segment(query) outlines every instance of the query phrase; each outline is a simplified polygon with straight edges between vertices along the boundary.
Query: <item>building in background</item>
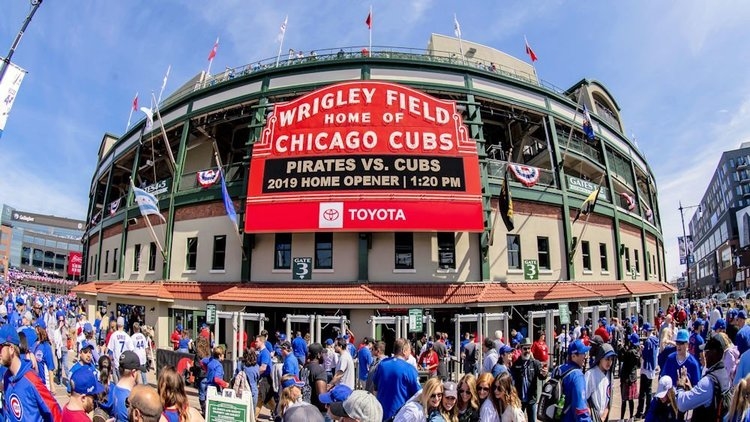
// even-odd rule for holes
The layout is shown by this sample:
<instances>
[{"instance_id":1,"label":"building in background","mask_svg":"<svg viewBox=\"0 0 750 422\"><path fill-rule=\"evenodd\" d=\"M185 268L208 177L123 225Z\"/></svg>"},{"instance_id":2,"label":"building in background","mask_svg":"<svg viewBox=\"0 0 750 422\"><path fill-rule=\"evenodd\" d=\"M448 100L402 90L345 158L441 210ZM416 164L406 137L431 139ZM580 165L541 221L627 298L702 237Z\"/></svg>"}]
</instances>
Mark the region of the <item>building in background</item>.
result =
<instances>
[{"instance_id":1,"label":"building in background","mask_svg":"<svg viewBox=\"0 0 750 422\"><path fill-rule=\"evenodd\" d=\"M689 229L692 236L694 259L690 267L690 278L693 290L697 290L704 294L716 291L746 290L744 271L738 271L740 262L737 258L741 256L740 250L742 241L741 234L748 229L737 229L743 227L738 220L747 221L747 212L738 212L750 205L750 143L742 143L738 149L723 152L712 177L697 209L690 220ZM749 260L746 265L750 266Z\"/></svg>"},{"instance_id":2,"label":"building in background","mask_svg":"<svg viewBox=\"0 0 750 422\"><path fill-rule=\"evenodd\" d=\"M618 103L602 83L584 78L565 90L539 80L532 65L490 47L433 34L427 51L407 48L339 48L315 50L317 55L276 61L276 57L209 76L201 72L166 99L152 127L141 121L120 137L104 134L90 191L84 272L86 282L73 289L79 295L113 310L143 308L146 323L157 328L158 345L164 346L177 321L193 331L207 318L207 301L214 311L263 313L268 331L310 330L316 315L344 317L360 337L372 330L379 338L396 332L374 327L375 316L405 318L410 309L425 310L439 331L456 333L452 318L458 313L509 313L521 332L534 325L532 311L547 310L550 319L564 302L582 323L608 314L626 316L639 312L650 320L659 303L673 298L674 290L666 281L663 242L656 181L646 159L625 134ZM232 331L225 320L217 325L217 339ZM560 319L544 324L551 331Z\"/></svg>"},{"instance_id":3,"label":"building in background","mask_svg":"<svg viewBox=\"0 0 750 422\"><path fill-rule=\"evenodd\" d=\"M83 249L81 240L85 227L85 221L48 215L44 215L16 209L4 204L0 216L0 224L2 228L2 237L0 237L0 265L4 264L6 269L12 269L42 277L59 278L72 280L80 277L80 263L77 272L70 261L80 261ZM2 257L7 257L7 261L3 261Z\"/></svg>"}]
</instances>

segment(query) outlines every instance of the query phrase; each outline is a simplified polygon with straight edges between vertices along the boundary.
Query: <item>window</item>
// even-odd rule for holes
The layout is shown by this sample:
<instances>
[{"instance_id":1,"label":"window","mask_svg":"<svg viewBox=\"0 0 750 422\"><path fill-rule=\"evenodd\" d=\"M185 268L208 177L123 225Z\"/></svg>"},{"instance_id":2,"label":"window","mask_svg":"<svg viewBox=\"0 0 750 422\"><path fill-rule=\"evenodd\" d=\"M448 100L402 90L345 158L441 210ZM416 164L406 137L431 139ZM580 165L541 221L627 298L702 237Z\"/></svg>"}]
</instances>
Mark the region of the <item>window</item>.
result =
<instances>
[{"instance_id":1,"label":"window","mask_svg":"<svg viewBox=\"0 0 750 422\"><path fill-rule=\"evenodd\" d=\"M637 249L635 249L634 252L634 257L635 271L637 274L640 273L640 267L639 254Z\"/></svg>"},{"instance_id":2,"label":"window","mask_svg":"<svg viewBox=\"0 0 750 422\"><path fill-rule=\"evenodd\" d=\"M581 243L581 247L583 263L583 270L586 271L591 271L591 262L590 249L590 245L588 241L582 241Z\"/></svg>"},{"instance_id":3,"label":"window","mask_svg":"<svg viewBox=\"0 0 750 422\"><path fill-rule=\"evenodd\" d=\"M275 236L275 242L274 269L291 269L291 257L292 237L291 233L277 233Z\"/></svg>"},{"instance_id":4,"label":"window","mask_svg":"<svg viewBox=\"0 0 750 422\"><path fill-rule=\"evenodd\" d=\"M108 271L109 267L109 250L105 251L105 260L104 269L103 273L106 274L110 271Z\"/></svg>"},{"instance_id":5,"label":"window","mask_svg":"<svg viewBox=\"0 0 750 422\"><path fill-rule=\"evenodd\" d=\"M213 247L212 270L225 270L226 242L226 235L220 235L218 236L214 236Z\"/></svg>"},{"instance_id":6,"label":"window","mask_svg":"<svg viewBox=\"0 0 750 422\"><path fill-rule=\"evenodd\" d=\"M330 232L322 232L320 233L315 233L315 259L314 268L319 269L333 269L332 263L333 247L332 243L333 239L333 234Z\"/></svg>"},{"instance_id":7,"label":"window","mask_svg":"<svg viewBox=\"0 0 750 422\"><path fill-rule=\"evenodd\" d=\"M507 237L507 249L508 269L521 269L521 254L520 239L520 235L509 234Z\"/></svg>"},{"instance_id":8,"label":"window","mask_svg":"<svg viewBox=\"0 0 750 422\"><path fill-rule=\"evenodd\" d=\"M606 243L600 243L599 245L601 272L605 272L609 270L608 265L607 248Z\"/></svg>"},{"instance_id":9,"label":"window","mask_svg":"<svg viewBox=\"0 0 750 422\"><path fill-rule=\"evenodd\" d=\"M438 257L439 269L456 269L455 254L455 234L452 232L438 232L437 235Z\"/></svg>"},{"instance_id":10,"label":"window","mask_svg":"<svg viewBox=\"0 0 750 422\"><path fill-rule=\"evenodd\" d=\"M153 242L150 243L149 252L148 271L152 272L155 271L156 255L156 244Z\"/></svg>"},{"instance_id":11,"label":"window","mask_svg":"<svg viewBox=\"0 0 750 422\"><path fill-rule=\"evenodd\" d=\"M113 265L112 272L116 274L118 273L118 249L116 248L114 249L113 258Z\"/></svg>"},{"instance_id":12,"label":"window","mask_svg":"<svg viewBox=\"0 0 750 422\"><path fill-rule=\"evenodd\" d=\"M136 244L134 247L134 255L133 270L134 272L138 272L140 267L141 249L141 244Z\"/></svg>"},{"instance_id":13,"label":"window","mask_svg":"<svg viewBox=\"0 0 750 422\"><path fill-rule=\"evenodd\" d=\"M413 233L409 232L395 232L395 269L414 269L413 254L414 249L413 244Z\"/></svg>"},{"instance_id":14,"label":"window","mask_svg":"<svg viewBox=\"0 0 750 422\"><path fill-rule=\"evenodd\" d=\"M187 239L186 254L186 260L185 269L189 271L196 270L197 258L198 237L192 237Z\"/></svg>"},{"instance_id":15,"label":"window","mask_svg":"<svg viewBox=\"0 0 750 422\"><path fill-rule=\"evenodd\" d=\"M549 241L548 237L537 237L538 263L540 269L551 269L550 263L549 248Z\"/></svg>"},{"instance_id":16,"label":"window","mask_svg":"<svg viewBox=\"0 0 750 422\"><path fill-rule=\"evenodd\" d=\"M630 272L631 270L631 264L629 252L629 248L627 247L624 248L625 262L625 272Z\"/></svg>"},{"instance_id":17,"label":"window","mask_svg":"<svg viewBox=\"0 0 750 422\"><path fill-rule=\"evenodd\" d=\"M646 265L648 268L648 273L651 274L652 274L653 269L652 268L651 261L651 257L650 252L647 251L646 253L646 257L645 259Z\"/></svg>"}]
</instances>

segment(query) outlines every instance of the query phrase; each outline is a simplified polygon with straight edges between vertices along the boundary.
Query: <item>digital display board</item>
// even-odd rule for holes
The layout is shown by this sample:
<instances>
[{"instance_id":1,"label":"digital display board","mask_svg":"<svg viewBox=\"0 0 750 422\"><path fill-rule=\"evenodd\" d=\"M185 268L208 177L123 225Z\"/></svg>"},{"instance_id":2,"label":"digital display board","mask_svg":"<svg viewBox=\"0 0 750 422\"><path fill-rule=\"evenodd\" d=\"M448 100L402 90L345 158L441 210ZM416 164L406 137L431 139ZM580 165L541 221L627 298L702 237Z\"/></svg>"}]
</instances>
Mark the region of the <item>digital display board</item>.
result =
<instances>
[{"instance_id":1,"label":"digital display board","mask_svg":"<svg viewBox=\"0 0 750 422\"><path fill-rule=\"evenodd\" d=\"M397 84L372 81L360 81L331 85L286 103L276 104L258 142L254 144L251 160L244 231L252 233L272 232L351 231L459 231L480 232L484 229L478 159L475 141L470 139L454 102L437 99L422 92Z\"/></svg>"}]
</instances>

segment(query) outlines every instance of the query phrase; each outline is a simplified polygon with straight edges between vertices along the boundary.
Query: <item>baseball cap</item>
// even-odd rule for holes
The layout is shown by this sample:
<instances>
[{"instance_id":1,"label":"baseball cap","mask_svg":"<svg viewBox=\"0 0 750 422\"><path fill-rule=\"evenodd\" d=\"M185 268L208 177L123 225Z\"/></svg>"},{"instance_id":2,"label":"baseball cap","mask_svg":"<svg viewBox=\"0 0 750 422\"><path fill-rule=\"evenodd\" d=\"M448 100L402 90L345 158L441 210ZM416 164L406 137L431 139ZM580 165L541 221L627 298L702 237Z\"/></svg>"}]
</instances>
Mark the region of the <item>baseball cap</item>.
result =
<instances>
[{"instance_id":1,"label":"baseball cap","mask_svg":"<svg viewBox=\"0 0 750 422\"><path fill-rule=\"evenodd\" d=\"M182 331L183 329L183 328L182 324L177 324L176 329L178 331Z\"/></svg>"},{"instance_id":2,"label":"baseball cap","mask_svg":"<svg viewBox=\"0 0 750 422\"><path fill-rule=\"evenodd\" d=\"M685 329L679 329L677 333L675 340L676 343L687 343L689 340L689 332Z\"/></svg>"},{"instance_id":3,"label":"baseball cap","mask_svg":"<svg viewBox=\"0 0 750 422\"><path fill-rule=\"evenodd\" d=\"M71 382L72 390L76 393L84 395L96 395L100 393L104 390L104 386L98 381L93 371L86 369L74 371L71 377Z\"/></svg>"},{"instance_id":4,"label":"baseball cap","mask_svg":"<svg viewBox=\"0 0 750 422\"><path fill-rule=\"evenodd\" d=\"M704 321L702 319L698 318L693 323L693 328L696 328L704 325Z\"/></svg>"},{"instance_id":5,"label":"baseball cap","mask_svg":"<svg viewBox=\"0 0 750 422\"><path fill-rule=\"evenodd\" d=\"M714 324L713 329L715 331L719 329L726 329L727 327L726 322L723 318L719 318Z\"/></svg>"},{"instance_id":6,"label":"baseball cap","mask_svg":"<svg viewBox=\"0 0 750 422\"><path fill-rule=\"evenodd\" d=\"M600 322L601 325L607 325L607 318L603 318L605 317L601 318L599 322Z\"/></svg>"},{"instance_id":7,"label":"baseball cap","mask_svg":"<svg viewBox=\"0 0 750 422\"><path fill-rule=\"evenodd\" d=\"M283 422L323 422L324 419L322 414L318 408L310 404L302 403L288 408L284 413Z\"/></svg>"},{"instance_id":8,"label":"baseball cap","mask_svg":"<svg viewBox=\"0 0 750 422\"><path fill-rule=\"evenodd\" d=\"M283 342L284 341L286 340L286 335L282 333L278 335L278 339Z\"/></svg>"},{"instance_id":9,"label":"baseball cap","mask_svg":"<svg viewBox=\"0 0 750 422\"><path fill-rule=\"evenodd\" d=\"M25 305L25 301L24 298L20 297L16 298L16 304L21 305Z\"/></svg>"},{"instance_id":10,"label":"baseball cap","mask_svg":"<svg viewBox=\"0 0 750 422\"><path fill-rule=\"evenodd\" d=\"M513 352L513 348L505 344L501 346L498 351L498 354L502 354L511 353Z\"/></svg>"},{"instance_id":11,"label":"baseball cap","mask_svg":"<svg viewBox=\"0 0 750 422\"><path fill-rule=\"evenodd\" d=\"M571 343L568 349L568 354L583 354L587 353L590 349L590 347L585 345L582 340L578 339Z\"/></svg>"},{"instance_id":12,"label":"baseball cap","mask_svg":"<svg viewBox=\"0 0 750 422\"><path fill-rule=\"evenodd\" d=\"M286 388L294 386L301 388L305 385L304 384L297 376L293 376L293 377L286 380L282 382L282 388Z\"/></svg>"},{"instance_id":13,"label":"baseball cap","mask_svg":"<svg viewBox=\"0 0 750 422\"><path fill-rule=\"evenodd\" d=\"M727 317L731 319L734 318L736 318L738 314L738 312L736 309L732 309L727 312Z\"/></svg>"},{"instance_id":14,"label":"baseball cap","mask_svg":"<svg viewBox=\"0 0 750 422\"><path fill-rule=\"evenodd\" d=\"M714 334L708 341L699 347L702 350L713 350L722 353L725 351L728 346L727 342L725 341L725 337L720 334Z\"/></svg>"},{"instance_id":15,"label":"baseball cap","mask_svg":"<svg viewBox=\"0 0 750 422\"><path fill-rule=\"evenodd\" d=\"M291 350L292 348L291 343L288 341L284 341L278 346L282 349Z\"/></svg>"},{"instance_id":16,"label":"baseball cap","mask_svg":"<svg viewBox=\"0 0 750 422\"><path fill-rule=\"evenodd\" d=\"M325 343L330 346L330 345L334 345L332 344L334 343L332 339L328 338L330 339L327 339Z\"/></svg>"},{"instance_id":17,"label":"baseball cap","mask_svg":"<svg viewBox=\"0 0 750 422\"><path fill-rule=\"evenodd\" d=\"M657 391L654 396L658 398L663 398L673 386L672 380L669 376L664 376L660 377L658 383Z\"/></svg>"},{"instance_id":18,"label":"baseball cap","mask_svg":"<svg viewBox=\"0 0 750 422\"><path fill-rule=\"evenodd\" d=\"M20 345L20 339L16 330L9 325L3 325L0 329L0 344L7 344Z\"/></svg>"},{"instance_id":19,"label":"baseball cap","mask_svg":"<svg viewBox=\"0 0 750 422\"><path fill-rule=\"evenodd\" d=\"M598 356L597 357L597 361L603 359L608 358L614 356L616 356L616 353L613 348L611 344L607 343L604 343L599 350Z\"/></svg>"},{"instance_id":20,"label":"baseball cap","mask_svg":"<svg viewBox=\"0 0 750 422\"><path fill-rule=\"evenodd\" d=\"M37 327L37 326L42 328L46 330L46 323L45 323L43 318L38 318L33 325L33 326Z\"/></svg>"},{"instance_id":21,"label":"baseball cap","mask_svg":"<svg viewBox=\"0 0 750 422\"><path fill-rule=\"evenodd\" d=\"M93 342L85 341L81 344L80 350L83 350L87 348L91 348L92 350L96 348L95 344Z\"/></svg>"},{"instance_id":22,"label":"baseball cap","mask_svg":"<svg viewBox=\"0 0 750 422\"><path fill-rule=\"evenodd\" d=\"M642 326L642 330L648 332L652 330L652 326L648 323L644 323Z\"/></svg>"},{"instance_id":23,"label":"baseball cap","mask_svg":"<svg viewBox=\"0 0 750 422\"><path fill-rule=\"evenodd\" d=\"M87 322L87 323L84 324L83 328L83 332L88 333L93 332L93 328L92 324Z\"/></svg>"},{"instance_id":24,"label":"baseball cap","mask_svg":"<svg viewBox=\"0 0 750 422\"><path fill-rule=\"evenodd\" d=\"M329 391L325 393L319 395L319 399L321 403L326 404L330 404L334 402L342 402L350 396L353 391L348 385L338 384Z\"/></svg>"},{"instance_id":25,"label":"baseball cap","mask_svg":"<svg viewBox=\"0 0 750 422\"><path fill-rule=\"evenodd\" d=\"M631 333L628 338L631 344L636 345L640 343L640 339L637 333Z\"/></svg>"},{"instance_id":26,"label":"baseball cap","mask_svg":"<svg viewBox=\"0 0 750 422\"><path fill-rule=\"evenodd\" d=\"M127 350L122 352L119 359L119 368L130 370L139 370L143 371L145 370L140 363L140 359L133 351Z\"/></svg>"},{"instance_id":27,"label":"baseball cap","mask_svg":"<svg viewBox=\"0 0 750 422\"><path fill-rule=\"evenodd\" d=\"M361 422L378 422L382 421L383 414L383 410L381 405L373 394L363 390L356 390L350 395L348 399L340 403L332 403L329 407L330 412L335 416L342 417L346 417L359 420Z\"/></svg>"},{"instance_id":28,"label":"baseball cap","mask_svg":"<svg viewBox=\"0 0 750 422\"><path fill-rule=\"evenodd\" d=\"M124 328L125 322L124 317L120 316L122 317L118 317L116 323L117 326L123 326Z\"/></svg>"},{"instance_id":29,"label":"baseball cap","mask_svg":"<svg viewBox=\"0 0 750 422\"><path fill-rule=\"evenodd\" d=\"M747 318L746 314L744 310L739 310L737 314L737 318L745 319Z\"/></svg>"},{"instance_id":30,"label":"baseball cap","mask_svg":"<svg viewBox=\"0 0 750 422\"><path fill-rule=\"evenodd\" d=\"M451 381L448 381L443 383L443 388L444 392L443 393L445 397L452 397L457 398L458 393L457 389L457 385L456 383Z\"/></svg>"}]
</instances>

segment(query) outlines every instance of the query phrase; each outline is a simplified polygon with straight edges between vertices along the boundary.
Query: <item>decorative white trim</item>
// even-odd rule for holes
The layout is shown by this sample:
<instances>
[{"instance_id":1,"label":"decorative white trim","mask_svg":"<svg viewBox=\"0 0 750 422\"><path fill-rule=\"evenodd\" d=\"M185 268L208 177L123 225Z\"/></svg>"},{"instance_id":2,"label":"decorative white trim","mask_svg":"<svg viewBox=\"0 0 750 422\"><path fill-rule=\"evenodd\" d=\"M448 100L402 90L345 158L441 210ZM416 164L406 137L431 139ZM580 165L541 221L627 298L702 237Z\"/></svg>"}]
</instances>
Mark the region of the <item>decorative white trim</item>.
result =
<instances>
[{"instance_id":1,"label":"decorative white trim","mask_svg":"<svg viewBox=\"0 0 750 422\"><path fill-rule=\"evenodd\" d=\"M553 271L550 269L540 269L538 270L539 274L549 275L553 274Z\"/></svg>"},{"instance_id":2,"label":"decorative white trim","mask_svg":"<svg viewBox=\"0 0 750 422\"><path fill-rule=\"evenodd\" d=\"M457 269L453 268L438 268L437 270L436 268L436 273L441 274L455 274L457 273Z\"/></svg>"},{"instance_id":3,"label":"decorative white trim","mask_svg":"<svg viewBox=\"0 0 750 422\"><path fill-rule=\"evenodd\" d=\"M416 272L416 269L393 269L393 273L413 274L417 273Z\"/></svg>"},{"instance_id":4,"label":"decorative white trim","mask_svg":"<svg viewBox=\"0 0 750 422\"><path fill-rule=\"evenodd\" d=\"M601 271L601 275L610 275L610 272L608 271Z\"/></svg>"},{"instance_id":5,"label":"decorative white trim","mask_svg":"<svg viewBox=\"0 0 750 422\"><path fill-rule=\"evenodd\" d=\"M195 274L196 272L196 270L183 270L182 274Z\"/></svg>"},{"instance_id":6,"label":"decorative white trim","mask_svg":"<svg viewBox=\"0 0 750 422\"><path fill-rule=\"evenodd\" d=\"M591 275L594 273L590 270L583 270L582 273L584 275Z\"/></svg>"},{"instance_id":7,"label":"decorative white trim","mask_svg":"<svg viewBox=\"0 0 750 422\"><path fill-rule=\"evenodd\" d=\"M312 272L315 273L333 273L335 272L334 269L317 269L313 268Z\"/></svg>"},{"instance_id":8,"label":"decorative white trim","mask_svg":"<svg viewBox=\"0 0 750 422\"><path fill-rule=\"evenodd\" d=\"M211 269L213 270L209 270L209 273L212 274L225 274L226 272L226 270L225 269L219 270L215 270Z\"/></svg>"},{"instance_id":9,"label":"decorative white trim","mask_svg":"<svg viewBox=\"0 0 750 422\"><path fill-rule=\"evenodd\" d=\"M506 274L524 274L523 269L507 269L506 272Z\"/></svg>"}]
</instances>

